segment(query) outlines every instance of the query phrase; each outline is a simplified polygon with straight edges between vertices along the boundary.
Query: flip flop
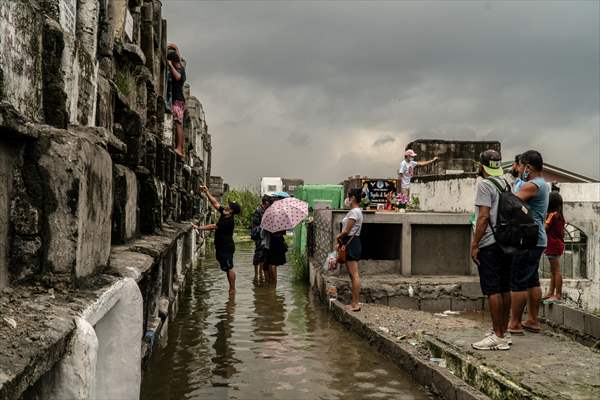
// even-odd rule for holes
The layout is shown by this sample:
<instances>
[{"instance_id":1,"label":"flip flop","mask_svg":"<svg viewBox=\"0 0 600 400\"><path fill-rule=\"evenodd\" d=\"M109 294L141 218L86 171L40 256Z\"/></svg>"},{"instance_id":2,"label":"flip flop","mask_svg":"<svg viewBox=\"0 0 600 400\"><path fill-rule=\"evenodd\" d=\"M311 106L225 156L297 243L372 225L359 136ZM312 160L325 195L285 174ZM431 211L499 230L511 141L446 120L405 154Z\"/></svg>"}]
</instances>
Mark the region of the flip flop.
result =
<instances>
[{"instance_id":1,"label":"flip flop","mask_svg":"<svg viewBox=\"0 0 600 400\"><path fill-rule=\"evenodd\" d=\"M523 329L529 332L534 333L540 333L541 329L539 328L532 327L522 323L522 325Z\"/></svg>"},{"instance_id":2,"label":"flip flop","mask_svg":"<svg viewBox=\"0 0 600 400\"><path fill-rule=\"evenodd\" d=\"M560 304L563 302L559 300L543 300L542 303L547 305L552 304Z\"/></svg>"},{"instance_id":3,"label":"flip flop","mask_svg":"<svg viewBox=\"0 0 600 400\"><path fill-rule=\"evenodd\" d=\"M523 330L515 330L509 329L506 331L512 335L519 336L524 336L525 334Z\"/></svg>"}]
</instances>

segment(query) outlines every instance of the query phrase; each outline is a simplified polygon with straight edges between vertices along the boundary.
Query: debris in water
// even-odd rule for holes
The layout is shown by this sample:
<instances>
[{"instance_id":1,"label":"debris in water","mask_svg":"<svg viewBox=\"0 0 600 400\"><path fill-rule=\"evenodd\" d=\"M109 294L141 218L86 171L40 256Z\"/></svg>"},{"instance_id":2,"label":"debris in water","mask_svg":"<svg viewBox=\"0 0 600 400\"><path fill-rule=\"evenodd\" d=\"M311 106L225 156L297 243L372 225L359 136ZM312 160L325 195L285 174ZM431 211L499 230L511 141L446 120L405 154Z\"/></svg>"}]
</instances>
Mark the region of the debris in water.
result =
<instances>
[{"instance_id":1,"label":"debris in water","mask_svg":"<svg viewBox=\"0 0 600 400\"><path fill-rule=\"evenodd\" d=\"M461 313L457 311L455 311L447 310L443 312L443 314L448 315L458 315Z\"/></svg>"},{"instance_id":2,"label":"debris in water","mask_svg":"<svg viewBox=\"0 0 600 400\"><path fill-rule=\"evenodd\" d=\"M446 317L449 315L442 313L435 313L434 316L439 317Z\"/></svg>"},{"instance_id":3,"label":"debris in water","mask_svg":"<svg viewBox=\"0 0 600 400\"><path fill-rule=\"evenodd\" d=\"M430 361L438 365L443 368L446 368L446 360L442 358L438 358L432 357L431 356Z\"/></svg>"},{"instance_id":4,"label":"debris in water","mask_svg":"<svg viewBox=\"0 0 600 400\"><path fill-rule=\"evenodd\" d=\"M390 333L388 332L390 332L388 328L380 326L378 329L382 332L388 334Z\"/></svg>"},{"instance_id":5,"label":"debris in water","mask_svg":"<svg viewBox=\"0 0 600 400\"><path fill-rule=\"evenodd\" d=\"M8 317L4 317L3 319L12 329L16 329L17 328L17 324L15 320L12 318Z\"/></svg>"}]
</instances>

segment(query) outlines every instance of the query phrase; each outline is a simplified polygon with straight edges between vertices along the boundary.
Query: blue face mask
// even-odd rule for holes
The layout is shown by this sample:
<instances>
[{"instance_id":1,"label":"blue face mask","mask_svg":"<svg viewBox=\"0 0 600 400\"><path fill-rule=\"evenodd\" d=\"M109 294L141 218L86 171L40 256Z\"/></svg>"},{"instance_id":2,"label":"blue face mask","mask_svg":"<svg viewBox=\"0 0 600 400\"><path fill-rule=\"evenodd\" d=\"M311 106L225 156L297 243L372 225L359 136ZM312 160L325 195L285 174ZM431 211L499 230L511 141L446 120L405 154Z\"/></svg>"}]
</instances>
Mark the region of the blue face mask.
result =
<instances>
[{"instance_id":1,"label":"blue face mask","mask_svg":"<svg viewBox=\"0 0 600 400\"><path fill-rule=\"evenodd\" d=\"M527 169L525 169L521 177L521 178L523 181L527 181L529 176L529 170Z\"/></svg>"}]
</instances>

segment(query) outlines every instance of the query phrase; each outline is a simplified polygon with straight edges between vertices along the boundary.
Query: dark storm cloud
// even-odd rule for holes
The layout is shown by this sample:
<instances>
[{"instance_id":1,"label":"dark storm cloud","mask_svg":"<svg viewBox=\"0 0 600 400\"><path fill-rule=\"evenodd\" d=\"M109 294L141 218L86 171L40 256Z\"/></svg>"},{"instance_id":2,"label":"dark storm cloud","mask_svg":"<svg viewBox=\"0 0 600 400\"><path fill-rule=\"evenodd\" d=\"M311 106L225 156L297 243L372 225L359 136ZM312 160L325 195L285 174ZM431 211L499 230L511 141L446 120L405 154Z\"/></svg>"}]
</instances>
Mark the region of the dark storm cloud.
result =
<instances>
[{"instance_id":1,"label":"dark storm cloud","mask_svg":"<svg viewBox=\"0 0 600 400\"><path fill-rule=\"evenodd\" d=\"M386 135L375 140L375 141L373 144L374 147L391 144L392 143L397 139L390 135Z\"/></svg>"},{"instance_id":2,"label":"dark storm cloud","mask_svg":"<svg viewBox=\"0 0 600 400\"><path fill-rule=\"evenodd\" d=\"M365 2L227 2L163 1L163 10L169 22L169 39L177 42L188 61L188 76L196 94L204 104L214 144L214 170L236 185L253 184L263 175L298 176L314 182L336 182L352 174L394 175L406 142L418 138L467 139L501 139L506 159L526 148L539 148L547 161L589 175L600 177L600 27L598 2Z\"/></svg>"}]
</instances>

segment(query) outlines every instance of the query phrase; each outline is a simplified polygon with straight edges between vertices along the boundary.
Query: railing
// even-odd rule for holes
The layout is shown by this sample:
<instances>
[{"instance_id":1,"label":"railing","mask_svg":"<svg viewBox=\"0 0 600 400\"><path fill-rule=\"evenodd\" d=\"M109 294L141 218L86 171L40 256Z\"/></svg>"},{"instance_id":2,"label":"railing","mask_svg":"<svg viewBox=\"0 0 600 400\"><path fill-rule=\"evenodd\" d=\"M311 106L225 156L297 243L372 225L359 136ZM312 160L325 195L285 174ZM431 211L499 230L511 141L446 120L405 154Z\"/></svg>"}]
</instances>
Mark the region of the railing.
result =
<instances>
[{"instance_id":1,"label":"railing","mask_svg":"<svg viewBox=\"0 0 600 400\"><path fill-rule=\"evenodd\" d=\"M584 279L588 279L587 262L587 237L583 231L575 226L567 223L565 227L564 242L565 240L565 250L563 254L560 258L560 268L563 278ZM547 257L543 256L540 265L540 276L543 278L550 278L550 266Z\"/></svg>"}]
</instances>

